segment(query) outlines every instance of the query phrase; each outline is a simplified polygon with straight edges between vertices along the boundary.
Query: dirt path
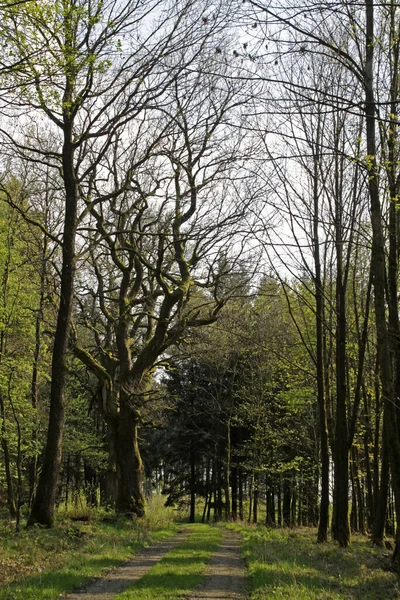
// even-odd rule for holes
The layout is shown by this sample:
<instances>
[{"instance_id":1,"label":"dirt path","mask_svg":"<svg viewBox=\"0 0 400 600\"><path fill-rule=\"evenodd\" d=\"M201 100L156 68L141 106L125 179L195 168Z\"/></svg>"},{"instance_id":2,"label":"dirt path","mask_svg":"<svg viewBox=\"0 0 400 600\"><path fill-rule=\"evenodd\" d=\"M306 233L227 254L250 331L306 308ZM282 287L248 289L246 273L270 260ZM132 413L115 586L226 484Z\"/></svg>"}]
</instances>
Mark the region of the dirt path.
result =
<instances>
[{"instance_id":1,"label":"dirt path","mask_svg":"<svg viewBox=\"0 0 400 600\"><path fill-rule=\"evenodd\" d=\"M93 582L71 594L62 596L62 600L111 600L143 576L159 561L171 550L177 545L183 542L187 536L188 532L183 529L178 535L171 539L146 548L123 565L110 572L105 576L97 579Z\"/></svg>"},{"instance_id":2,"label":"dirt path","mask_svg":"<svg viewBox=\"0 0 400 600\"><path fill-rule=\"evenodd\" d=\"M221 544L209 563L204 576L203 581L199 588L193 592L186 600L198 600L202 599L213 600L243 600L248 597L246 590L246 569L245 564L240 555L240 549L241 539L240 535L232 532L226 532L224 536Z\"/></svg>"},{"instance_id":3,"label":"dirt path","mask_svg":"<svg viewBox=\"0 0 400 600\"><path fill-rule=\"evenodd\" d=\"M247 598L246 589L246 570L244 562L240 555L240 547L241 539L240 535L233 532L225 532L221 544L209 563L200 586L189 595L186 600L198 600L202 599L213 600L243 600ZM171 539L147 548L127 562L109 573L105 576L97 579L92 583L73 593L62 597L63 600L111 600L142 577L173 548L184 541L188 535L188 531L182 530L178 535Z\"/></svg>"}]
</instances>

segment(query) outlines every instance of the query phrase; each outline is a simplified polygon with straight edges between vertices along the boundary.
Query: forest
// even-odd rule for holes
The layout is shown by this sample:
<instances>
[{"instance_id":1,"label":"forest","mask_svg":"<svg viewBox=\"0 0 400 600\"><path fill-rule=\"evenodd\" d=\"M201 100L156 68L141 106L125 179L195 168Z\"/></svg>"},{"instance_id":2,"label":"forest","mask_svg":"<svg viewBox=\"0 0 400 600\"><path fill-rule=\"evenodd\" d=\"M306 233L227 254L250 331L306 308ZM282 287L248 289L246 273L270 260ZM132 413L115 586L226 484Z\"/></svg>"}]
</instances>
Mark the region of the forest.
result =
<instances>
[{"instance_id":1,"label":"forest","mask_svg":"<svg viewBox=\"0 0 400 600\"><path fill-rule=\"evenodd\" d=\"M400 6L394 2L295 0L151 0L0 0L0 517L17 528L52 527L60 507L101 507L136 520L145 518L148 499L161 493L167 505L184 511L190 521L244 521L276 527L312 527L320 544L332 538L345 549L354 534L367 533L377 547L394 537L393 563L400 571L400 400L399 241L400 149L399 112Z\"/></svg>"}]
</instances>

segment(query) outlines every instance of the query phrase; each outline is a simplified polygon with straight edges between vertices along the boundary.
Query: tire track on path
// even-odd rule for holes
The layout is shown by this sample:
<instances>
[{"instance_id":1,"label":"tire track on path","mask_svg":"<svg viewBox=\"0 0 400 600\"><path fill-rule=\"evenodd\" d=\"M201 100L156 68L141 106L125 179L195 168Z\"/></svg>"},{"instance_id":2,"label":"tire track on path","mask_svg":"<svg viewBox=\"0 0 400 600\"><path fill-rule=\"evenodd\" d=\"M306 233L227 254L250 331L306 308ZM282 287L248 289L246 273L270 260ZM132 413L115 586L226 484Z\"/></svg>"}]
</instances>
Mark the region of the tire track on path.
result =
<instances>
[{"instance_id":1,"label":"tire track on path","mask_svg":"<svg viewBox=\"0 0 400 600\"><path fill-rule=\"evenodd\" d=\"M234 532L226 532L223 537L220 547L212 557L205 572L201 585L186 598L186 600L244 600L249 597L246 591L247 583L247 572L245 563L240 554L241 536Z\"/></svg>"}]
</instances>

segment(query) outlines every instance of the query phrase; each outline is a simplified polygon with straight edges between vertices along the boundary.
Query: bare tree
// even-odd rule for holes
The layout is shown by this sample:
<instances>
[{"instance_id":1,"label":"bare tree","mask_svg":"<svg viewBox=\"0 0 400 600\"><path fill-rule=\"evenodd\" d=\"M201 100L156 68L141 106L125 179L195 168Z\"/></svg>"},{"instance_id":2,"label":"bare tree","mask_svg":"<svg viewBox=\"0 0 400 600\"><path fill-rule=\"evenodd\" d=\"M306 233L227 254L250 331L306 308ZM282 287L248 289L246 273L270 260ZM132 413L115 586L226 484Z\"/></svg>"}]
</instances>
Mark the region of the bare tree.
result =
<instances>
[{"instance_id":1,"label":"bare tree","mask_svg":"<svg viewBox=\"0 0 400 600\"><path fill-rule=\"evenodd\" d=\"M107 193L103 181L94 184L92 199L87 205L90 225L87 233L92 239L89 261L96 287L87 306L81 301L81 322L94 333L95 344L91 352L77 342L75 352L93 371L102 383L107 407L106 415L116 463L114 481L118 481L117 509L139 515L143 514L143 501L141 485L142 467L138 442L138 429L142 423L142 408L151 398L149 387L154 370L168 348L180 341L190 329L211 323L234 290L227 282L233 270L242 269L245 260L244 241L250 232L249 206L257 200L251 195L244 166L250 154L246 136L236 124L240 118L244 87L220 77L203 75L201 67L214 56L201 56L195 68L166 90L166 100L148 112L140 125L136 124L127 138L118 140L107 164L102 165L103 173L109 173L110 188ZM134 170L130 188L119 194L119 175ZM96 316L91 320L88 309Z\"/></svg>"}]
</instances>

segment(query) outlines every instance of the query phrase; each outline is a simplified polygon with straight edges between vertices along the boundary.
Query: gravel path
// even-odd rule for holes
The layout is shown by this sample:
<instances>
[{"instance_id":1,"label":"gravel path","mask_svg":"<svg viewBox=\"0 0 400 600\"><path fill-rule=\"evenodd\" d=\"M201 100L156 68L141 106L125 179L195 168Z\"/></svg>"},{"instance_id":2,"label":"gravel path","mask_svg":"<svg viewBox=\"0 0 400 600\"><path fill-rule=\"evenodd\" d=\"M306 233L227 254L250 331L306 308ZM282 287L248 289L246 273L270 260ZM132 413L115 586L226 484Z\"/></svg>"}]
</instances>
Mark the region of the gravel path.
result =
<instances>
[{"instance_id":1,"label":"gravel path","mask_svg":"<svg viewBox=\"0 0 400 600\"><path fill-rule=\"evenodd\" d=\"M246 590L246 569L244 561L240 555L240 549L241 539L240 535L232 532L225 533L220 547L210 560L201 585L185 600L198 600L202 599L213 600L243 600L248 597Z\"/></svg>"},{"instance_id":2,"label":"gravel path","mask_svg":"<svg viewBox=\"0 0 400 600\"><path fill-rule=\"evenodd\" d=\"M146 548L123 565L110 572L105 576L97 579L92 583L73 593L62 597L63 600L111 600L143 576L159 561L171 550L177 545L183 542L187 536L187 532L183 530L178 535L171 539Z\"/></svg>"}]
</instances>

